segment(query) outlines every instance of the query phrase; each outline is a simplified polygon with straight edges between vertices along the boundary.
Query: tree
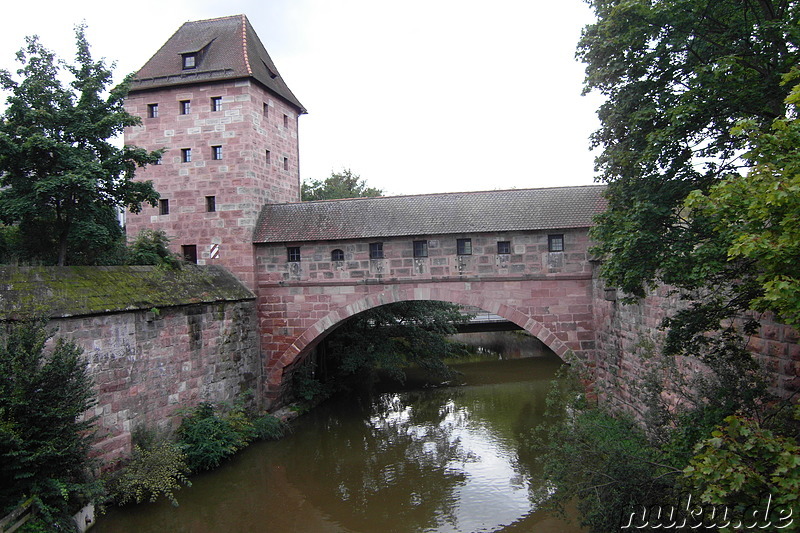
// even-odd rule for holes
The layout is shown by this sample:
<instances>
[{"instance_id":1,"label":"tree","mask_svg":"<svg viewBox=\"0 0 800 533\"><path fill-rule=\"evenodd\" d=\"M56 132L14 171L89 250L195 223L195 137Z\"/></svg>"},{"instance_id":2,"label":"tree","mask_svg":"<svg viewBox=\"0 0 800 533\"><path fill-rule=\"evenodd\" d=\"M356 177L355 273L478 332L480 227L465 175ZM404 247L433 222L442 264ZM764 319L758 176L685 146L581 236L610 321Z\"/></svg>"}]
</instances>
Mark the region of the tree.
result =
<instances>
[{"instance_id":1,"label":"tree","mask_svg":"<svg viewBox=\"0 0 800 533\"><path fill-rule=\"evenodd\" d=\"M90 478L89 450L93 439L93 418L84 415L95 403L93 387L81 350L72 343L58 340L51 349L45 349L49 336L45 328L46 320L31 319L18 323L5 323L0 332L0 511L8 511L27 497L38 497L40 514L47 523L68 523L75 509L99 494L99 485Z\"/></svg>"},{"instance_id":2,"label":"tree","mask_svg":"<svg viewBox=\"0 0 800 533\"><path fill-rule=\"evenodd\" d=\"M777 119L768 127L760 128L750 120L741 122L733 131L739 135L746 136L752 148L744 157L753 165L745 175L731 174L704 194L699 190L692 193L687 201L688 208L712 221L716 231L726 236L728 259L738 261L747 261L753 265L755 279L760 295L751 302L756 309L775 311L783 321L795 327L800 327L800 264L797 260L800 255L800 121L797 117L800 110L800 84L796 84L786 100L789 109L785 116ZM785 81L790 82L800 76L800 70L794 69Z\"/></svg>"},{"instance_id":3,"label":"tree","mask_svg":"<svg viewBox=\"0 0 800 533\"><path fill-rule=\"evenodd\" d=\"M111 138L140 121L124 110L123 104L128 88L128 80L106 92L113 73L103 60L93 61L83 25L76 28L77 53L75 65L64 65L34 37L27 38L27 44L16 56L22 67L16 72L23 79L18 83L8 71L0 71L0 85L12 94L7 99L8 106L0 119L0 211L0 221L18 226L24 242L45 243L37 251L39 260L65 265L71 255L70 244L99 246L119 238L119 222L108 215L123 207L137 213L145 202L155 206L159 196L150 182L133 182L136 168L157 162L160 154L128 146L119 149L110 142ZM59 79L63 66L73 80L66 88Z\"/></svg>"},{"instance_id":4,"label":"tree","mask_svg":"<svg viewBox=\"0 0 800 533\"><path fill-rule=\"evenodd\" d=\"M728 243L703 214L689 217L683 203L692 190L707 191L726 176L739 174L753 162L739 157L752 143L746 136L736 135L735 126L744 119L762 130L783 114L783 102L790 89L781 80L800 59L800 4L786 0L589 0L597 15L597 22L586 27L576 53L586 64L585 91L597 90L608 97L598 112L602 126L592 137L592 145L603 149L596 162L602 180L607 182L609 207L592 234L599 242L597 251L604 256L603 274L609 283L634 296L642 296L646 288L659 281L688 289L713 286L728 286L730 300L748 301L757 296L749 285L730 284L733 279L747 278L752 267L748 261L728 261Z\"/></svg>"},{"instance_id":5,"label":"tree","mask_svg":"<svg viewBox=\"0 0 800 533\"><path fill-rule=\"evenodd\" d=\"M324 180L312 180L308 182L303 182L301 189L301 197L302 201L310 201L365 197L381 196L384 192L380 189L368 187L365 181L355 174L354 175L350 169L346 169L341 172L332 174Z\"/></svg>"}]
</instances>

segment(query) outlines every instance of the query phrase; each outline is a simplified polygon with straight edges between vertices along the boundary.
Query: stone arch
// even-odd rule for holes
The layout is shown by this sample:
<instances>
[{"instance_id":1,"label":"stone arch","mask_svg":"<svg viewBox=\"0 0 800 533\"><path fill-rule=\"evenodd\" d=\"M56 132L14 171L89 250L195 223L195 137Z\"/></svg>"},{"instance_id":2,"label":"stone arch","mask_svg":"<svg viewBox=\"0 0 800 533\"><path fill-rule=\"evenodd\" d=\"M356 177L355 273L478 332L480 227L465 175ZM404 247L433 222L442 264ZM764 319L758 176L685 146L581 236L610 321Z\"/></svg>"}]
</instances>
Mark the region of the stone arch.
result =
<instances>
[{"instance_id":1,"label":"stone arch","mask_svg":"<svg viewBox=\"0 0 800 533\"><path fill-rule=\"evenodd\" d=\"M568 356L569 349L558 337L542 324L514 307L502 302L502 295L496 299L488 297L481 292L459 291L443 287L407 287L395 286L383 291L368 295L361 299L336 309L305 330L285 352L277 360L277 364L268 372L273 376L283 374L284 369L295 363L299 357L319 342L338 324L360 313L379 306L402 301L441 301L478 307L514 323L541 341L563 360Z\"/></svg>"}]
</instances>

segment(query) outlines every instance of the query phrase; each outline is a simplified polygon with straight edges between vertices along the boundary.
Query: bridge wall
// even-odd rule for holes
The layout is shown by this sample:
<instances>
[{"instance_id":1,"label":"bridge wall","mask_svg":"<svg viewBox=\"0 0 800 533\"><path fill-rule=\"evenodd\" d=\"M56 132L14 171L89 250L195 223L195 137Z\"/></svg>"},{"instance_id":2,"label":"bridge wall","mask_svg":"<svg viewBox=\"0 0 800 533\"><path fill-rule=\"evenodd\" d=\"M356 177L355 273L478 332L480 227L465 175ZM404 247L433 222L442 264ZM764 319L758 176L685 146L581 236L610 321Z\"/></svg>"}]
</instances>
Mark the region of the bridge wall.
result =
<instances>
[{"instance_id":1,"label":"bridge wall","mask_svg":"<svg viewBox=\"0 0 800 533\"><path fill-rule=\"evenodd\" d=\"M558 230L564 237L564 252L549 252L547 232L514 232L491 234L435 236L382 239L384 259L369 259L369 244L378 240L273 244L256 246L258 308L265 367L265 393L271 402L280 397L286 372L340 323L353 315L384 304L407 300L437 300L479 307L515 323L542 341L562 358L571 353L587 359L593 359L595 341L592 302L592 266L589 260L587 230ZM462 238L471 238L472 255L458 255L455 242ZM414 240L427 240L429 257L413 257ZM287 246L300 246L300 261L287 261ZM510 242L510 254L498 254L498 241ZM335 249L344 251L344 261L331 261L331 254Z\"/></svg>"}]
</instances>

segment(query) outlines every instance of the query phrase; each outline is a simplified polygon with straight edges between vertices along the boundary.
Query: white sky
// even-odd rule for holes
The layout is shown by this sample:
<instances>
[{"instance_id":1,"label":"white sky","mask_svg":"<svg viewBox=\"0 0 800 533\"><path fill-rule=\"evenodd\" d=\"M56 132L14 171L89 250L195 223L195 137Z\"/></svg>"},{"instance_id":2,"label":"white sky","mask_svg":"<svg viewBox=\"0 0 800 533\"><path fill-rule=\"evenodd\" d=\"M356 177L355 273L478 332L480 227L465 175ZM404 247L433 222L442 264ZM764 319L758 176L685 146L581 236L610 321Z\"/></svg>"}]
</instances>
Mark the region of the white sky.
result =
<instances>
[{"instance_id":1,"label":"white sky","mask_svg":"<svg viewBox=\"0 0 800 533\"><path fill-rule=\"evenodd\" d=\"M300 177L322 179L346 167L390 195L592 184L594 175L588 137L598 124L595 113L600 100L596 95L581 97L583 67L573 57L582 27L593 19L583 0L530 1L524 0L406 0L395 2L380 0L141 0L123 3L104 0L40 0L33 3L18 2L5 6L0 21L0 68L16 70L15 52L24 45L24 36L38 34L43 44L70 62L74 57L74 25L85 20L93 55L117 62L116 79L139 69L183 22L245 13L289 86L310 113L300 118Z\"/></svg>"}]
</instances>

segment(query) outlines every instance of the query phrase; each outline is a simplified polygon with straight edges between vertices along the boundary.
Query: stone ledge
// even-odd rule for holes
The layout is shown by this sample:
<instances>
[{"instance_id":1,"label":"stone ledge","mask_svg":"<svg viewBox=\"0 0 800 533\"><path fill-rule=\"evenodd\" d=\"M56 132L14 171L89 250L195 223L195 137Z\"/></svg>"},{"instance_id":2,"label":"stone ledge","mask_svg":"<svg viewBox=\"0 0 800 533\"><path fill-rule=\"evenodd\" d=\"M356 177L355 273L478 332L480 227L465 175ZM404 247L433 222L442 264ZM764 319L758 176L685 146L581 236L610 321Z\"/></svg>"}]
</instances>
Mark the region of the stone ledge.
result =
<instances>
[{"instance_id":1,"label":"stone ledge","mask_svg":"<svg viewBox=\"0 0 800 533\"><path fill-rule=\"evenodd\" d=\"M182 269L174 270L150 266L0 267L0 320L11 320L30 313L46 314L52 318L90 315L217 302L251 300L256 297L228 271L218 266L185 265Z\"/></svg>"}]
</instances>

